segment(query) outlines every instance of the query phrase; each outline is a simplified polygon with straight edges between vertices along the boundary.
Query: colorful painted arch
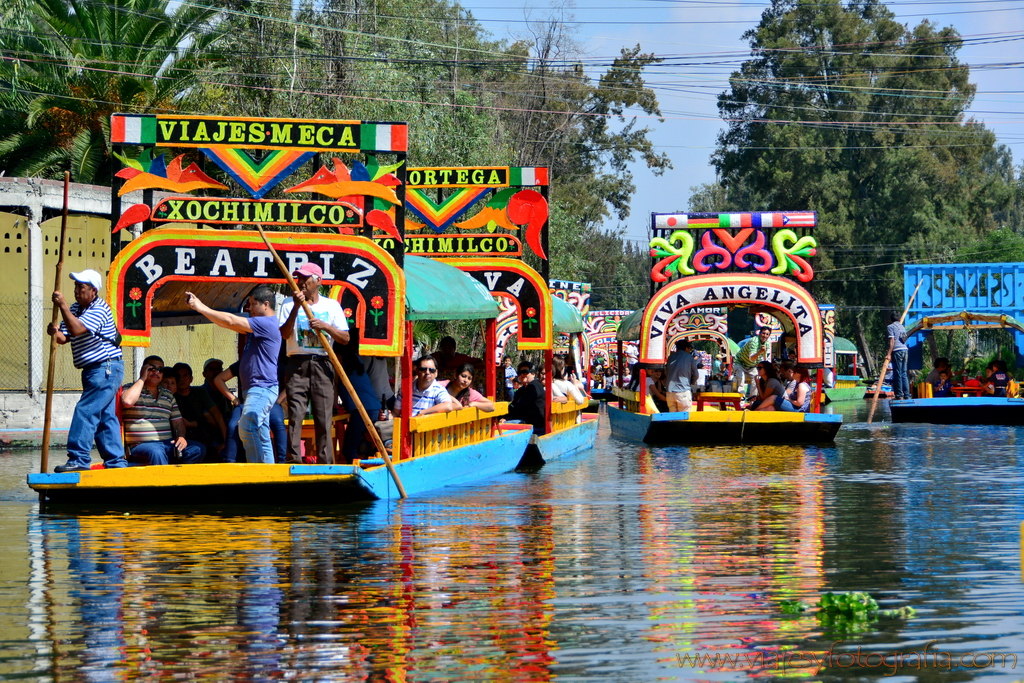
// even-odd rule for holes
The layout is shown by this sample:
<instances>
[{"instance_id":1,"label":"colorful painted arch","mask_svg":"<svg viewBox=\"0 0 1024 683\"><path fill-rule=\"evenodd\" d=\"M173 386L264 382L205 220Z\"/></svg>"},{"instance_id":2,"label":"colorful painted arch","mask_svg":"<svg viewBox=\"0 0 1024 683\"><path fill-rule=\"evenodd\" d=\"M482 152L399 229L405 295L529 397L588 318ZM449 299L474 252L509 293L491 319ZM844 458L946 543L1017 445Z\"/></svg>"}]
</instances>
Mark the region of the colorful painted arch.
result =
<instances>
[{"instance_id":1,"label":"colorful painted arch","mask_svg":"<svg viewBox=\"0 0 1024 683\"><path fill-rule=\"evenodd\" d=\"M538 272L523 262L516 259L503 258L437 259L437 260L460 269L477 279L496 297L502 297L514 302L517 310L518 339L517 346L523 350L553 349L553 319L551 297L548 291L548 284Z\"/></svg>"},{"instance_id":2,"label":"colorful painted arch","mask_svg":"<svg viewBox=\"0 0 1024 683\"><path fill-rule=\"evenodd\" d=\"M213 309L238 312L245 297L255 285L287 282L258 232L164 228L146 231L122 250L111 263L107 291L115 322L126 346L149 346L155 316L161 324L193 324L198 315L185 304L185 291L191 291ZM322 266L324 285L339 285L355 293L360 302L356 323L361 329L361 351L369 355L394 356L401 355L404 325L405 275L391 256L380 247L363 237L321 233L268 232L269 239L291 271L310 261Z\"/></svg>"},{"instance_id":3,"label":"colorful painted arch","mask_svg":"<svg viewBox=\"0 0 1024 683\"><path fill-rule=\"evenodd\" d=\"M664 363L670 350L668 330L673 319L679 314L693 308L729 305L756 306L774 309L791 320L797 340L797 354L801 363L810 367L822 367L824 356L824 330L818 306L812 296L800 285L788 279L766 275L741 273L723 273L682 278L671 282L658 291L646 306L642 317L640 341L640 362L656 364Z\"/></svg>"}]
</instances>

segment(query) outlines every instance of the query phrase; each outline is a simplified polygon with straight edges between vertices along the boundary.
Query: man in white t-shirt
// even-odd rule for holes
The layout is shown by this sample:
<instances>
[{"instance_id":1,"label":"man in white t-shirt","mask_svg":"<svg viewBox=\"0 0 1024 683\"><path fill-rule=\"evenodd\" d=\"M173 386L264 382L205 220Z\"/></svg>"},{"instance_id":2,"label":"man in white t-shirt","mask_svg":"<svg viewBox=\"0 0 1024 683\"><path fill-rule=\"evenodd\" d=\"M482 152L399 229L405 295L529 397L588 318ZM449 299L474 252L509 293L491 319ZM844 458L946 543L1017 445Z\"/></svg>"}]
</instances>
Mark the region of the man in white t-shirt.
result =
<instances>
[{"instance_id":1,"label":"man in white t-shirt","mask_svg":"<svg viewBox=\"0 0 1024 683\"><path fill-rule=\"evenodd\" d=\"M283 304L279 312L281 336L286 343L287 362L284 376L289 418L289 462L301 463L301 441L302 423L309 405L314 423L317 462L333 464L334 458L331 434L332 419L337 401L337 390L335 373L327 353L321 345L316 331L321 330L333 341L346 345L350 338L347 322L340 304L318 294L323 272L319 266L307 262L293 272L300 290L293 295L294 301ZM303 300L308 303L314 316L313 320L308 319L302 307Z\"/></svg>"}]
</instances>

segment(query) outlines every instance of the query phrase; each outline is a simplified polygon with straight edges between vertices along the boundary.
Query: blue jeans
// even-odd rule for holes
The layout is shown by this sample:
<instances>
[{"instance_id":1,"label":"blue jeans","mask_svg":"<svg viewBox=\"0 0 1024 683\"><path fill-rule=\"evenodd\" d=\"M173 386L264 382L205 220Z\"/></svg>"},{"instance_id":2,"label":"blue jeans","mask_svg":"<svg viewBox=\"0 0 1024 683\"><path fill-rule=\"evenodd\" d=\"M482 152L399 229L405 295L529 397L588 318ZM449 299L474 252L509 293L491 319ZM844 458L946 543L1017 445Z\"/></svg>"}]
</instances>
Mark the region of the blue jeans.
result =
<instances>
[{"instance_id":1,"label":"blue jeans","mask_svg":"<svg viewBox=\"0 0 1024 683\"><path fill-rule=\"evenodd\" d=\"M910 390L907 365L908 361L908 351L905 349L893 351L892 357L893 371L893 377L892 386L895 400L912 398Z\"/></svg>"},{"instance_id":2,"label":"blue jeans","mask_svg":"<svg viewBox=\"0 0 1024 683\"><path fill-rule=\"evenodd\" d=\"M269 387L251 387L247 390L238 425L238 432L245 449L247 462L270 464L274 464L274 453L270 435L269 416L272 407L275 403L278 396L278 386Z\"/></svg>"},{"instance_id":3,"label":"blue jeans","mask_svg":"<svg viewBox=\"0 0 1024 683\"><path fill-rule=\"evenodd\" d=\"M206 449L202 443L190 441L179 457L175 458L173 454L174 448L172 441L153 441L134 444L130 448L130 461L132 465L157 465L180 464L193 464L202 462L205 456Z\"/></svg>"},{"instance_id":4,"label":"blue jeans","mask_svg":"<svg viewBox=\"0 0 1024 683\"><path fill-rule=\"evenodd\" d=\"M115 398L124 376L123 359L109 359L82 369L82 395L75 408L68 436L68 466L89 467L94 441L107 468L125 468L126 463L120 423L115 412Z\"/></svg>"},{"instance_id":5,"label":"blue jeans","mask_svg":"<svg viewBox=\"0 0 1024 683\"><path fill-rule=\"evenodd\" d=\"M271 409L269 416L269 426L273 438L276 463L285 463L287 458L287 448L288 440L287 431L284 421L284 411L282 406L275 402ZM238 427L242 412L242 406L236 406L233 411L227 423L228 438L223 455L223 462L237 463L240 452L244 456L245 450L238 433Z\"/></svg>"}]
</instances>

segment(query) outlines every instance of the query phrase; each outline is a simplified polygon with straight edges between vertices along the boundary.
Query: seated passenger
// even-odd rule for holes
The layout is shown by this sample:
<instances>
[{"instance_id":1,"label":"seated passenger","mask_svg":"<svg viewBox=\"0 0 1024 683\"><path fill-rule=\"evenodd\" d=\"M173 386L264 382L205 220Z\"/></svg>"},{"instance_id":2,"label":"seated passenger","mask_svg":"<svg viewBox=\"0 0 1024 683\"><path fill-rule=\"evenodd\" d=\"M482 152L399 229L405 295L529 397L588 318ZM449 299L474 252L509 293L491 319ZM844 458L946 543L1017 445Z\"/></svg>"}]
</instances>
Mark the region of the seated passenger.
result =
<instances>
[{"instance_id":1,"label":"seated passenger","mask_svg":"<svg viewBox=\"0 0 1024 683\"><path fill-rule=\"evenodd\" d=\"M552 360L552 402L567 403L570 396L577 405L583 405L587 400L576 385L566 377L566 366L565 361L562 357L557 357Z\"/></svg>"},{"instance_id":2,"label":"seated passenger","mask_svg":"<svg viewBox=\"0 0 1024 683\"><path fill-rule=\"evenodd\" d=\"M952 390L952 384L950 380L950 374L948 370L941 370L938 374L938 380L932 384L933 388L933 397L937 398L944 397L950 397L953 395Z\"/></svg>"},{"instance_id":3,"label":"seated passenger","mask_svg":"<svg viewBox=\"0 0 1024 683\"><path fill-rule=\"evenodd\" d=\"M149 357L144 362L140 377L136 382L124 386L121 398L124 429L129 465L142 465L188 464L201 462L205 455L205 449L200 442L191 443L185 439L186 428L172 393L160 385L163 373L163 361L157 357Z\"/></svg>"},{"instance_id":4,"label":"seated passenger","mask_svg":"<svg viewBox=\"0 0 1024 683\"><path fill-rule=\"evenodd\" d=\"M468 407L474 407L486 412L492 412L495 408L494 403L474 389L472 385L474 380L474 366L469 363L465 363L457 368L455 379L439 381L438 384L445 387L455 410Z\"/></svg>"},{"instance_id":5,"label":"seated passenger","mask_svg":"<svg viewBox=\"0 0 1024 683\"><path fill-rule=\"evenodd\" d=\"M773 408L778 411L785 412L808 412L810 408L812 389L810 383L810 371L800 365L792 369L792 376L796 387L790 392L775 396Z\"/></svg>"},{"instance_id":6,"label":"seated passenger","mask_svg":"<svg viewBox=\"0 0 1024 683\"><path fill-rule=\"evenodd\" d=\"M509 421L516 421L533 426L535 435L546 435L546 391L544 385L538 380L534 363L525 360L518 365L518 379L521 387L515 392L509 406L507 417Z\"/></svg>"},{"instance_id":7,"label":"seated passenger","mask_svg":"<svg viewBox=\"0 0 1024 683\"><path fill-rule=\"evenodd\" d=\"M646 391L660 412L669 412L667 400L667 387L664 369L660 368L652 368L647 371Z\"/></svg>"},{"instance_id":8,"label":"seated passenger","mask_svg":"<svg viewBox=\"0 0 1024 683\"><path fill-rule=\"evenodd\" d=\"M413 382L412 416L451 412L455 408L450 401L450 396L444 387L436 382L437 364L432 356L423 356L415 362L415 378ZM400 415L403 399L401 391L396 394L394 408L395 412Z\"/></svg>"},{"instance_id":9,"label":"seated passenger","mask_svg":"<svg viewBox=\"0 0 1024 683\"><path fill-rule=\"evenodd\" d=\"M775 405L777 397L785 395L784 387L778 378L774 365L768 361L762 361L756 364L758 392L757 397L751 402L750 407L756 410L767 411L775 410Z\"/></svg>"},{"instance_id":10,"label":"seated passenger","mask_svg":"<svg viewBox=\"0 0 1024 683\"><path fill-rule=\"evenodd\" d=\"M190 366L184 362L173 365L173 372L178 384L174 392L176 402L188 429L188 438L202 442L207 449L208 455L215 456L226 442L226 426L220 412L207 392L200 387L191 387L194 376ZM171 374L165 372L165 381Z\"/></svg>"},{"instance_id":11,"label":"seated passenger","mask_svg":"<svg viewBox=\"0 0 1024 683\"><path fill-rule=\"evenodd\" d=\"M1005 361L999 360L994 360L986 370L987 379L985 385L985 392L996 397L1007 397L1007 388L1011 379L1007 369Z\"/></svg>"},{"instance_id":12,"label":"seated passenger","mask_svg":"<svg viewBox=\"0 0 1024 683\"><path fill-rule=\"evenodd\" d=\"M457 352L456 340L452 337L446 336L441 339L437 350L431 357L435 361L437 369L437 379L450 380L455 378L459 367L467 363L472 364L475 369L483 371L484 367L482 360Z\"/></svg>"},{"instance_id":13,"label":"seated passenger","mask_svg":"<svg viewBox=\"0 0 1024 683\"><path fill-rule=\"evenodd\" d=\"M926 383L930 384L934 387L939 380L940 373L945 370L952 377L951 366L948 358L940 357L934 361L932 370L928 374L925 379Z\"/></svg>"}]
</instances>

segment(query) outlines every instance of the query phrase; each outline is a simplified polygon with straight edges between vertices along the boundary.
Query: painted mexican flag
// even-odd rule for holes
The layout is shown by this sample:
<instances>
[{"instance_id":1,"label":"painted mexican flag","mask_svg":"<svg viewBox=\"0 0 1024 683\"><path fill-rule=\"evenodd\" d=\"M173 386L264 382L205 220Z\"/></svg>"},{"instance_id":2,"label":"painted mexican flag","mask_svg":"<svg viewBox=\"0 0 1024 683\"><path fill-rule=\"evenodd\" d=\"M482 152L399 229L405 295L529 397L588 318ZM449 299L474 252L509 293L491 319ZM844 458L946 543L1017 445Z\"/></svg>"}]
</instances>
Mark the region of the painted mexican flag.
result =
<instances>
[{"instance_id":1,"label":"painted mexican flag","mask_svg":"<svg viewBox=\"0 0 1024 683\"><path fill-rule=\"evenodd\" d=\"M509 182L510 186L547 186L549 183L547 167L510 167Z\"/></svg>"},{"instance_id":2,"label":"painted mexican flag","mask_svg":"<svg viewBox=\"0 0 1024 683\"><path fill-rule=\"evenodd\" d=\"M115 114L111 118L111 142L115 144L155 144L157 134L156 115L137 115Z\"/></svg>"},{"instance_id":3,"label":"painted mexican flag","mask_svg":"<svg viewBox=\"0 0 1024 683\"><path fill-rule=\"evenodd\" d=\"M408 147L407 136L408 124L362 123L361 128L361 136L360 145L363 151L390 152L406 152Z\"/></svg>"}]
</instances>

